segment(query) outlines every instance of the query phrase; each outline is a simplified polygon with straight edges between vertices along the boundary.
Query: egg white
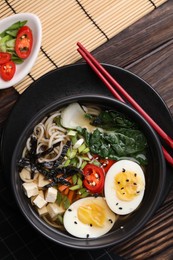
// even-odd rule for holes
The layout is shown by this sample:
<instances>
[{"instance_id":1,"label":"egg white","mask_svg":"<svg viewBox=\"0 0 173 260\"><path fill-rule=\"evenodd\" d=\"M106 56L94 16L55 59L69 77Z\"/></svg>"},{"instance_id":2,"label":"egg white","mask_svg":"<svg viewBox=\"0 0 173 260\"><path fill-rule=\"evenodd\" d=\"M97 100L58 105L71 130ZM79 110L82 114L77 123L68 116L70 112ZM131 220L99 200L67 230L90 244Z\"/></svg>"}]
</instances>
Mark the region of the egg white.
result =
<instances>
[{"instance_id":1,"label":"egg white","mask_svg":"<svg viewBox=\"0 0 173 260\"><path fill-rule=\"evenodd\" d=\"M112 211L119 215L125 215L130 213L137 209L143 198L145 189L145 178L144 173L140 165L133 161L127 160L120 160L111 166L106 175L104 188L105 198L108 205ZM115 179L116 175L122 171L122 169L136 173L141 179L143 183L143 186L139 194L129 201L122 200L118 198L116 193L115 186Z\"/></svg>"},{"instance_id":2,"label":"egg white","mask_svg":"<svg viewBox=\"0 0 173 260\"><path fill-rule=\"evenodd\" d=\"M87 197L79 200L73 203L65 212L63 220L65 229L72 235L76 237L83 238L95 238L103 235L107 233L113 226L115 222L117 217L109 208L106 203L105 198L101 197ZM80 221L77 216L77 211L80 206L83 206L91 203L97 203L105 209L106 213L106 219L104 224L103 227L98 227L88 225L90 224L85 224Z\"/></svg>"}]
</instances>

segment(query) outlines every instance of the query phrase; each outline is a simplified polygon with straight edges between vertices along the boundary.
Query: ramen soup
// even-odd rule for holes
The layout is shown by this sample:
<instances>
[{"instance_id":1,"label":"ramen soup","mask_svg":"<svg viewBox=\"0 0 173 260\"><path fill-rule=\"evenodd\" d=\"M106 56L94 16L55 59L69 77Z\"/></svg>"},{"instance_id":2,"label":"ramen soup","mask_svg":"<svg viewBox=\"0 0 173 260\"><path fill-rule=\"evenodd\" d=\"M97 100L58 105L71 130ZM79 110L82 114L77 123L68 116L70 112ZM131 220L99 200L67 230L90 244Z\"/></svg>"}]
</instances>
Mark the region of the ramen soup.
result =
<instances>
[{"instance_id":1,"label":"ramen soup","mask_svg":"<svg viewBox=\"0 0 173 260\"><path fill-rule=\"evenodd\" d=\"M124 115L119 112L97 106L83 105L77 102L74 102L50 114L34 127L32 134L28 138L21 157L18 163L19 173L22 183L22 189L28 198L40 217L50 225L58 229L65 230L73 236L81 238L91 238L98 237L105 234L113 228L119 217L128 215L136 210L141 203L145 192L145 170L147 163L147 142L145 137L137 125Z\"/></svg>"}]
</instances>

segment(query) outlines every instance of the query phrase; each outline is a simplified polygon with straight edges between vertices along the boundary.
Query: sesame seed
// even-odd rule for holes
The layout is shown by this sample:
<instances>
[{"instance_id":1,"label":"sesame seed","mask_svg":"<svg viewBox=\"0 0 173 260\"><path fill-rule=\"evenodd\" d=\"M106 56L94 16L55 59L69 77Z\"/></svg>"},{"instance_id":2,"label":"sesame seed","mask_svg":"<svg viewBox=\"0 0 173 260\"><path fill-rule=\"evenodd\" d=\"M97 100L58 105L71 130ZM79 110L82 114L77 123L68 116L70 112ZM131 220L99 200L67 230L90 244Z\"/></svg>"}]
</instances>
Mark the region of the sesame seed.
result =
<instances>
[{"instance_id":1,"label":"sesame seed","mask_svg":"<svg viewBox=\"0 0 173 260\"><path fill-rule=\"evenodd\" d=\"M122 210L122 207L119 207L120 210Z\"/></svg>"},{"instance_id":2,"label":"sesame seed","mask_svg":"<svg viewBox=\"0 0 173 260\"><path fill-rule=\"evenodd\" d=\"M74 224L77 224L76 220L75 222L74 220Z\"/></svg>"},{"instance_id":3,"label":"sesame seed","mask_svg":"<svg viewBox=\"0 0 173 260\"><path fill-rule=\"evenodd\" d=\"M107 166L107 164L105 163L103 163L103 166Z\"/></svg>"},{"instance_id":4,"label":"sesame seed","mask_svg":"<svg viewBox=\"0 0 173 260\"><path fill-rule=\"evenodd\" d=\"M89 238L89 234L87 234L86 237Z\"/></svg>"}]
</instances>

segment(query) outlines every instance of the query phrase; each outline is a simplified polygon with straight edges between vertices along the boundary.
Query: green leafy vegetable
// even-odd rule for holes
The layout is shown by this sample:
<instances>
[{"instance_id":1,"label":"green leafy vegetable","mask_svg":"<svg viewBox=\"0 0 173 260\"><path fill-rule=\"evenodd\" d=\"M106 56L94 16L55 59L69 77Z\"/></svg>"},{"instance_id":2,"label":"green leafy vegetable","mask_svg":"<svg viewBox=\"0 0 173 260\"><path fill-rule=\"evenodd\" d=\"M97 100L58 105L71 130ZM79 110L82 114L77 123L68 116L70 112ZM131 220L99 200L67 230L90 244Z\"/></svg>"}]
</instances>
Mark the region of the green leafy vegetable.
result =
<instances>
[{"instance_id":1,"label":"green leafy vegetable","mask_svg":"<svg viewBox=\"0 0 173 260\"><path fill-rule=\"evenodd\" d=\"M18 32L18 29L25 25L27 22L27 20L23 20L25 21L18 21L15 23L14 23L9 27L2 32L0 34L1 39L3 37L7 34L9 34L10 31L10 34L15 31L17 30Z\"/></svg>"},{"instance_id":2,"label":"green leafy vegetable","mask_svg":"<svg viewBox=\"0 0 173 260\"><path fill-rule=\"evenodd\" d=\"M143 134L138 128L137 124L128 119L125 115L118 112L110 111L102 111L97 117L93 118L91 124L106 130L103 132L98 129L96 129L93 133L89 133L85 128L78 127L77 130L85 139L85 141L90 150L91 153L96 154L102 157L117 160L127 157L133 158L139 162L143 164L147 164L147 159L146 155L147 147L147 140Z\"/></svg>"},{"instance_id":3,"label":"green leafy vegetable","mask_svg":"<svg viewBox=\"0 0 173 260\"><path fill-rule=\"evenodd\" d=\"M95 117L91 123L92 125L103 128L103 129L107 129L109 130L118 128L122 127L127 128L131 128L135 127L135 126L134 122L130 121L125 115L117 111L110 111L106 110L108 111L103 111L96 117Z\"/></svg>"},{"instance_id":4,"label":"green leafy vegetable","mask_svg":"<svg viewBox=\"0 0 173 260\"><path fill-rule=\"evenodd\" d=\"M5 30L4 31L0 33L0 51L3 52L7 52L11 54L12 56L11 60L17 64L19 64L23 62L23 60L22 59L18 57L15 51L15 46L16 36L19 29L27 23L27 20L23 21L19 21L13 24Z\"/></svg>"}]
</instances>

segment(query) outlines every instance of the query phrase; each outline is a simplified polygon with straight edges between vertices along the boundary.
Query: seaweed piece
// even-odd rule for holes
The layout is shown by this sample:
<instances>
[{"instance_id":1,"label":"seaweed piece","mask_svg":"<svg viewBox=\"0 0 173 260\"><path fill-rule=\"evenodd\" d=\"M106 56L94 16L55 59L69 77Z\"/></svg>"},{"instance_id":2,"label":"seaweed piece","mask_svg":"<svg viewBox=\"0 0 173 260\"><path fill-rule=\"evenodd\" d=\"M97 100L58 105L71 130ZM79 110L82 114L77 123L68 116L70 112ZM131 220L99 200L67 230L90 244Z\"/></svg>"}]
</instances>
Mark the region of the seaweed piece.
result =
<instances>
[{"instance_id":1,"label":"seaweed piece","mask_svg":"<svg viewBox=\"0 0 173 260\"><path fill-rule=\"evenodd\" d=\"M33 179L34 177L35 172L39 172L45 176L45 179L48 179L52 182L45 187L50 187L55 185L58 183L69 185L71 184L66 180L64 179L66 178L80 172L81 171L77 168L73 166L63 167L58 167L61 165L65 155L66 155L67 151L71 144L71 141L67 141L67 143L63 146L61 155L60 156L55 162L49 161L51 162L39 162L38 160L39 158L48 154L52 152L55 147L59 145L59 143L54 144L52 147L40 153L36 154L37 143L37 139L33 136L31 136L30 143L31 148L28 152L27 156L25 158L21 158L18 163L19 172L23 168L25 168L30 167L31 171L31 175ZM56 177L61 174L62 176L60 177Z\"/></svg>"},{"instance_id":2,"label":"seaweed piece","mask_svg":"<svg viewBox=\"0 0 173 260\"><path fill-rule=\"evenodd\" d=\"M49 175L47 175L47 177L50 176L49 177L52 181L51 183L44 186L44 188L47 188L57 185L57 183L60 183L64 185L70 186L72 184L65 179L69 176L72 176L78 173L82 174L82 171L78 168L69 165L69 166L56 169L58 170L58 172L62 174L60 177L57 177L55 176L51 178L51 176Z\"/></svg>"}]
</instances>

